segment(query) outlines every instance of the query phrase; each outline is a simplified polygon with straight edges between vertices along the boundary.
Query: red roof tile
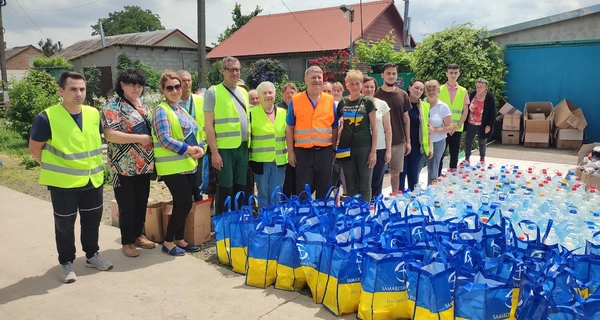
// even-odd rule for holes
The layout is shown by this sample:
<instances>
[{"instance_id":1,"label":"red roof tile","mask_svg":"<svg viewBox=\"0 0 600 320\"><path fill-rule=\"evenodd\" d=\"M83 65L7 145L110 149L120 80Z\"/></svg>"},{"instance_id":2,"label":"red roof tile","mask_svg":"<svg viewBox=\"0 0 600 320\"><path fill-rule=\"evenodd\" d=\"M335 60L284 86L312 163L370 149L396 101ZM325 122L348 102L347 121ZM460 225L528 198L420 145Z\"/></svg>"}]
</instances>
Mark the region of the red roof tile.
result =
<instances>
[{"instance_id":1,"label":"red roof tile","mask_svg":"<svg viewBox=\"0 0 600 320\"><path fill-rule=\"evenodd\" d=\"M347 48L349 44L350 30L348 17L344 18L338 6L311 10L256 16L222 43L214 48L207 56L207 58L219 58L227 56L247 56L302 52L327 51ZM363 27L365 31L389 6L394 4L394 0L383 0L362 4ZM355 10L355 18L351 28L354 42L361 36L360 23L360 4L349 5Z\"/></svg>"}]
</instances>

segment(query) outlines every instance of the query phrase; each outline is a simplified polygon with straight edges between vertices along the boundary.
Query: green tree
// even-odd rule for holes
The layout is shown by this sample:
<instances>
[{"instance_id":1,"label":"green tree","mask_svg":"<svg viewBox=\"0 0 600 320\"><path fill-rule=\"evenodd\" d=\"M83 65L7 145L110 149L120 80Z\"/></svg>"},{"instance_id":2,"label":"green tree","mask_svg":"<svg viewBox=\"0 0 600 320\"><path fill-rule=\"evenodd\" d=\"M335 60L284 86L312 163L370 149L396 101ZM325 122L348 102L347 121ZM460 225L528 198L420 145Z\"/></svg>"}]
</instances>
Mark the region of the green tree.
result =
<instances>
[{"instance_id":1,"label":"green tree","mask_svg":"<svg viewBox=\"0 0 600 320\"><path fill-rule=\"evenodd\" d=\"M34 68L60 68L72 70L73 66L65 57L59 55L52 57L36 57L33 62Z\"/></svg>"},{"instance_id":2,"label":"green tree","mask_svg":"<svg viewBox=\"0 0 600 320\"><path fill-rule=\"evenodd\" d=\"M44 41L43 39L38 42L38 45L42 51L44 55L44 56L48 57L52 56L55 52L54 50L54 46L53 42L51 38L48 38Z\"/></svg>"},{"instance_id":3,"label":"green tree","mask_svg":"<svg viewBox=\"0 0 600 320\"><path fill-rule=\"evenodd\" d=\"M6 117L10 122L10 128L20 134L23 139L28 140L31 127L34 117L46 108L55 104L59 101L58 86L56 80L48 73L38 70L30 70L28 74L22 81L12 80L9 91L12 106L6 111Z\"/></svg>"},{"instance_id":4,"label":"green tree","mask_svg":"<svg viewBox=\"0 0 600 320\"><path fill-rule=\"evenodd\" d=\"M109 13L108 18L99 19L97 24L90 26L93 29L92 36L100 34L99 22L102 21L103 28L105 36L108 36L148 31L165 30L165 28L160 21L160 17L158 14L154 14L151 10L144 10L138 6L124 6L124 10Z\"/></svg>"},{"instance_id":5,"label":"green tree","mask_svg":"<svg viewBox=\"0 0 600 320\"><path fill-rule=\"evenodd\" d=\"M160 81L161 73L139 60L133 61L125 54L122 54L117 57L117 70L121 71L127 69L135 69L144 73L146 77L146 85L154 90L160 90Z\"/></svg>"},{"instance_id":6,"label":"green tree","mask_svg":"<svg viewBox=\"0 0 600 320\"><path fill-rule=\"evenodd\" d=\"M215 62L210 66L210 69L207 74L207 84L209 87L213 85L217 85L223 81L222 68L222 61L220 60Z\"/></svg>"},{"instance_id":7,"label":"green tree","mask_svg":"<svg viewBox=\"0 0 600 320\"><path fill-rule=\"evenodd\" d=\"M501 49L496 43L485 37L487 29L474 29L472 22L453 26L444 30L427 36L412 54L412 62L411 67L417 77L426 80L435 79L442 83L446 80L447 65L454 63L460 65L461 76L458 82L470 91L475 89L475 79L484 77L489 83L489 90L495 95L498 107L504 99L503 95L505 83L504 79L508 71L503 61Z\"/></svg>"},{"instance_id":8,"label":"green tree","mask_svg":"<svg viewBox=\"0 0 600 320\"><path fill-rule=\"evenodd\" d=\"M91 65L84 68L83 74L86 79L86 104L91 105L95 105L92 97L100 95L100 84L101 72L95 65Z\"/></svg>"},{"instance_id":9,"label":"green tree","mask_svg":"<svg viewBox=\"0 0 600 320\"><path fill-rule=\"evenodd\" d=\"M402 48L399 52L395 47L395 42L392 37L392 31L390 31L384 38L377 42L366 42L362 40L358 40L355 44L355 51L358 57L357 62L372 64L393 63L398 65L401 71L409 71L410 65L410 55Z\"/></svg>"},{"instance_id":10,"label":"green tree","mask_svg":"<svg viewBox=\"0 0 600 320\"><path fill-rule=\"evenodd\" d=\"M218 43L212 45L216 45L219 43L221 43L248 22L254 17L261 13L264 10L258 6L248 15L243 15L241 12L241 4L236 3L234 8L232 11L232 17L234 24L226 27L225 31L218 36Z\"/></svg>"}]
</instances>

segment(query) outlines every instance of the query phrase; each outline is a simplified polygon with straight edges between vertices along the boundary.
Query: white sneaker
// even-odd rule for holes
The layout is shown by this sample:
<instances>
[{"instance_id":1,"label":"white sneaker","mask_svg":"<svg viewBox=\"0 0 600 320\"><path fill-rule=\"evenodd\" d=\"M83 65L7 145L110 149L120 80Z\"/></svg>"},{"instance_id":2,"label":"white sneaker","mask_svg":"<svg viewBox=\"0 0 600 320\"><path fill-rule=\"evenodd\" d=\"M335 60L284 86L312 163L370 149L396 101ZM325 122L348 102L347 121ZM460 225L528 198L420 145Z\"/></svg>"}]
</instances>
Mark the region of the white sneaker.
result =
<instances>
[{"instance_id":1,"label":"white sneaker","mask_svg":"<svg viewBox=\"0 0 600 320\"><path fill-rule=\"evenodd\" d=\"M93 257L86 260L86 267L96 268L97 269L102 271L106 271L112 269L113 267L112 263L109 261L103 258L96 252Z\"/></svg>"},{"instance_id":2,"label":"white sneaker","mask_svg":"<svg viewBox=\"0 0 600 320\"><path fill-rule=\"evenodd\" d=\"M70 283L75 282L77 277L73 270L71 261L67 263L62 265L61 264L62 270L62 274L61 272L60 278L63 283Z\"/></svg>"}]
</instances>

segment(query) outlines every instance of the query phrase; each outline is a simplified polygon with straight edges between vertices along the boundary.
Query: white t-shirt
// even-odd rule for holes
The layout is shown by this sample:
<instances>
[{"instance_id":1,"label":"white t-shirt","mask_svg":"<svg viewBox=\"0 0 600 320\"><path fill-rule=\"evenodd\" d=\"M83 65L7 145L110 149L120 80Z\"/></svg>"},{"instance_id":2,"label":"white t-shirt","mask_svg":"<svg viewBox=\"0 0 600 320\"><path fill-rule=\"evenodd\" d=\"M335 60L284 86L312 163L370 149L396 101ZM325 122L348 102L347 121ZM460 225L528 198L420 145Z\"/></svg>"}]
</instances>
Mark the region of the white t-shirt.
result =
<instances>
[{"instance_id":1,"label":"white t-shirt","mask_svg":"<svg viewBox=\"0 0 600 320\"><path fill-rule=\"evenodd\" d=\"M429 124L434 128L439 128L443 127L443 119L448 116L451 116L451 112L447 104L438 100L438 103L434 106L430 108L429 120ZM447 133L435 134L431 133L430 136L432 142L437 142L446 139Z\"/></svg>"},{"instance_id":2,"label":"white t-shirt","mask_svg":"<svg viewBox=\"0 0 600 320\"><path fill-rule=\"evenodd\" d=\"M384 115L390 111L390 108L387 103L383 100L374 97L375 102L376 112L376 116L378 131L377 146L377 150L386 149L384 126L383 125L383 119Z\"/></svg>"}]
</instances>

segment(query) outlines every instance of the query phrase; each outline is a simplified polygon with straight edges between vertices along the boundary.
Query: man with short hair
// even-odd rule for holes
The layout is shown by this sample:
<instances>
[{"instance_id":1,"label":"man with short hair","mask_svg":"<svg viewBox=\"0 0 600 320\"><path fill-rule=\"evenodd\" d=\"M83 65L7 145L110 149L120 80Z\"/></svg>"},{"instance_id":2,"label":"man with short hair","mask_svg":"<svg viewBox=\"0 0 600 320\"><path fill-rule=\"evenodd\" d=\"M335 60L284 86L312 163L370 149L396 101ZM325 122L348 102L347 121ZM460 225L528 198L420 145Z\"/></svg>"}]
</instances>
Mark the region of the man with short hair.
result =
<instances>
[{"instance_id":1,"label":"man with short hair","mask_svg":"<svg viewBox=\"0 0 600 320\"><path fill-rule=\"evenodd\" d=\"M288 160L291 166L296 167L296 191L304 190L305 183L310 186L311 191L316 191L316 199L324 199L328 190L332 184L332 168L337 137L338 120L336 115L333 96L322 92L323 82L323 70L317 66L312 66L305 71L305 82L307 86L307 90L294 95L289 105L287 116L286 138L288 151Z\"/></svg>"},{"instance_id":2,"label":"man with short hair","mask_svg":"<svg viewBox=\"0 0 600 320\"><path fill-rule=\"evenodd\" d=\"M250 107L252 108L256 106L260 105L260 101L258 96L258 92L254 89L248 92Z\"/></svg>"},{"instance_id":3,"label":"man with short hair","mask_svg":"<svg viewBox=\"0 0 600 320\"><path fill-rule=\"evenodd\" d=\"M392 191L399 190L400 179L399 175L403 171L404 165L404 157L411 152L410 129L410 120L408 112L412 107L410 103L408 94L403 90L394 85L398 77L397 65L390 63L386 63L383 67L383 71L382 76L384 83L373 96L386 102L390 108L390 117L392 128L392 158L390 164L390 176Z\"/></svg>"},{"instance_id":4,"label":"man with short hair","mask_svg":"<svg viewBox=\"0 0 600 320\"><path fill-rule=\"evenodd\" d=\"M238 59L233 57L225 57L222 66L223 82L208 89L204 95L205 129L208 144L211 151L211 164L217 171L217 184L215 214L219 215L223 213L224 201L229 196L235 197L238 192L245 190L248 167L248 148L250 137L248 110L250 105L247 91L237 85L240 78L241 67ZM240 198L240 202L245 200Z\"/></svg>"},{"instance_id":5,"label":"man with short hair","mask_svg":"<svg viewBox=\"0 0 600 320\"><path fill-rule=\"evenodd\" d=\"M102 128L98 111L93 107L82 105L86 95L86 81L82 74L74 72L65 72L59 78L59 93L63 99L62 103L49 107L35 117L32 125L29 144L29 149L33 157L41 166L39 182L49 188L53 209L57 251L59 262L62 267L60 276L61 282L68 283L76 281L76 276L72 266L76 254L74 225L79 211L81 228L81 243L86 256L86 267L92 267L104 271L112 269L113 264L98 254L99 227L103 210L103 194L104 172L101 135Z\"/></svg>"},{"instance_id":6,"label":"man with short hair","mask_svg":"<svg viewBox=\"0 0 600 320\"><path fill-rule=\"evenodd\" d=\"M445 103L450 107L452 118L452 130L448 135L446 141L446 148L449 149L450 159L449 168L454 171L457 167L463 128L463 125L467 118L470 101L468 93L466 89L458 84L457 80L460 75L460 67L456 64L449 64L446 72L447 82L440 87L439 100ZM439 175L441 175L444 155L442 155L439 168Z\"/></svg>"},{"instance_id":7,"label":"man with short hair","mask_svg":"<svg viewBox=\"0 0 600 320\"><path fill-rule=\"evenodd\" d=\"M288 163L286 167L285 177L283 187L283 192L288 198L296 194L296 173L295 168ZM296 85L292 82L287 82L282 88L282 101L276 105L286 110L287 110L293 96L297 93L297 89Z\"/></svg>"},{"instance_id":8,"label":"man with short hair","mask_svg":"<svg viewBox=\"0 0 600 320\"><path fill-rule=\"evenodd\" d=\"M177 73L181 80L181 87L182 95L178 105L190 114L195 120L198 126L198 131L196 134L196 139L199 144L203 144L206 140L206 136L204 128L204 122L203 97L192 93L192 78L190 73L186 70L179 70ZM200 157L202 158L197 159L198 167L192 178L192 193L195 202L202 200L201 189L200 190L203 180L204 172L203 168L204 156Z\"/></svg>"}]
</instances>

